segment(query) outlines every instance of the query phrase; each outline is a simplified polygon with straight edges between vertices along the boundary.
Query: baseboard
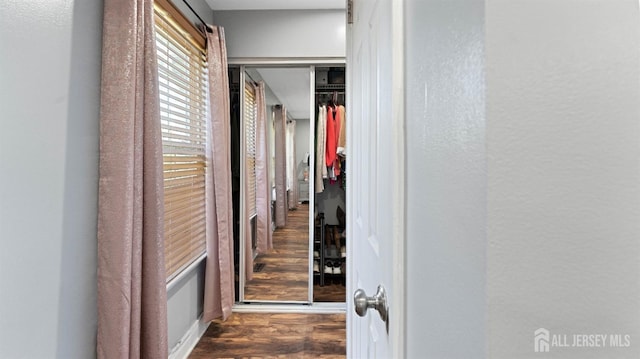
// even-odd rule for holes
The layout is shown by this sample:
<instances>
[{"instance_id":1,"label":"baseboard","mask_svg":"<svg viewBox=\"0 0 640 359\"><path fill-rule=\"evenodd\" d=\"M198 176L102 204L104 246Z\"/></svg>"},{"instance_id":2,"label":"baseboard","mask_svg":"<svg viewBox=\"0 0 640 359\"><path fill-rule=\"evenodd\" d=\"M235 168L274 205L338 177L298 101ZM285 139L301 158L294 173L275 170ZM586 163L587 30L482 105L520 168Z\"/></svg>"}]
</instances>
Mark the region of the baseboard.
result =
<instances>
[{"instance_id":1,"label":"baseboard","mask_svg":"<svg viewBox=\"0 0 640 359\"><path fill-rule=\"evenodd\" d=\"M187 359L190 354L204 334L208 327L210 322L204 323L201 316L197 321L194 322L187 332L174 347L170 349L169 359Z\"/></svg>"},{"instance_id":2,"label":"baseboard","mask_svg":"<svg viewBox=\"0 0 640 359\"><path fill-rule=\"evenodd\" d=\"M262 303L240 304L236 303L233 307L233 312L242 313L289 313L312 314L341 314L346 313L346 303L330 303L314 303L311 305L289 304Z\"/></svg>"}]
</instances>

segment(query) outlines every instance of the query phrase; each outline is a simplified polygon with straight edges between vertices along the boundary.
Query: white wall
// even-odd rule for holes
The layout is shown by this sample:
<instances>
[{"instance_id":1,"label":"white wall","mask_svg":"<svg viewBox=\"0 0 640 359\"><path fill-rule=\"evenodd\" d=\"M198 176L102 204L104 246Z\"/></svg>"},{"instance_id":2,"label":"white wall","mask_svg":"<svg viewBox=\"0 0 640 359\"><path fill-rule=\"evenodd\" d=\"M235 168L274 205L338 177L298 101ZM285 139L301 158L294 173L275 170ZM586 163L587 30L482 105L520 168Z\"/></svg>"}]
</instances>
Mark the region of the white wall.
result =
<instances>
[{"instance_id":1,"label":"white wall","mask_svg":"<svg viewBox=\"0 0 640 359\"><path fill-rule=\"evenodd\" d=\"M309 165L305 164L307 157L306 155L310 152L309 148L310 144L310 123L309 119L296 119L296 132L295 137L296 145L296 154L295 154L297 169L297 173L298 179L303 178L303 169Z\"/></svg>"},{"instance_id":2,"label":"white wall","mask_svg":"<svg viewBox=\"0 0 640 359\"><path fill-rule=\"evenodd\" d=\"M533 352L533 332L541 326L557 334L631 334L632 347L623 349L552 348L547 358L640 358L640 16L637 1L614 0L610 1L527 1L487 0L486 13L488 207L488 243L489 357L494 358L516 358L536 357Z\"/></svg>"},{"instance_id":3,"label":"white wall","mask_svg":"<svg viewBox=\"0 0 640 359\"><path fill-rule=\"evenodd\" d=\"M167 291L168 303L167 311L168 325L168 341L170 351L182 351L188 349L181 346L185 345L189 346L189 339L184 337L187 335L192 336L199 336L198 327L193 325L198 321L203 312L204 294L204 283L205 261L194 268L176 283L172 283L172 287Z\"/></svg>"},{"instance_id":4,"label":"white wall","mask_svg":"<svg viewBox=\"0 0 640 359\"><path fill-rule=\"evenodd\" d=\"M225 29L228 57L233 58L309 58L331 57L344 58L346 54L345 10L274 10L262 11L245 10L241 11L214 11L215 25L222 25Z\"/></svg>"},{"instance_id":5,"label":"white wall","mask_svg":"<svg viewBox=\"0 0 640 359\"><path fill-rule=\"evenodd\" d=\"M102 1L41 0L0 2L0 119L2 127L0 136L0 358L90 358L95 356L96 314L96 240L98 161L98 133L101 57Z\"/></svg>"},{"instance_id":6,"label":"white wall","mask_svg":"<svg viewBox=\"0 0 640 359\"><path fill-rule=\"evenodd\" d=\"M407 0L406 5L406 91L407 207L407 305L407 358L482 358L485 352L486 274L486 178L483 26L484 28L483 2L471 0L441 1Z\"/></svg>"},{"instance_id":7,"label":"white wall","mask_svg":"<svg viewBox=\"0 0 640 359\"><path fill-rule=\"evenodd\" d=\"M637 1L478 0L434 1L406 0L407 176L408 245L407 250L407 356L430 358L640 358L640 261L640 66L640 19ZM547 328L554 334L566 334L571 345L573 334L630 334L630 348L552 348L549 354L534 353L534 329Z\"/></svg>"},{"instance_id":8,"label":"white wall","mask_svg":"<svg viewBox=\"0 0 640 359\"><path fill-rule=\"evenodd\" d=\"M102 13L102 1L93 2L51 0L24 3L16 2L0 3L0 42L3 48L13 50L0 52L0 102L2 130L0 137L0 293L0 357L21 358L90 358L95 356L96 312L96 238ZM168 294L169 346L174 347L202 312L202 264L190 274ZM212 12L194 3L201 16L212 23ZM176 4L189 16L179 0Z\"/></svg>"}]
</instances>

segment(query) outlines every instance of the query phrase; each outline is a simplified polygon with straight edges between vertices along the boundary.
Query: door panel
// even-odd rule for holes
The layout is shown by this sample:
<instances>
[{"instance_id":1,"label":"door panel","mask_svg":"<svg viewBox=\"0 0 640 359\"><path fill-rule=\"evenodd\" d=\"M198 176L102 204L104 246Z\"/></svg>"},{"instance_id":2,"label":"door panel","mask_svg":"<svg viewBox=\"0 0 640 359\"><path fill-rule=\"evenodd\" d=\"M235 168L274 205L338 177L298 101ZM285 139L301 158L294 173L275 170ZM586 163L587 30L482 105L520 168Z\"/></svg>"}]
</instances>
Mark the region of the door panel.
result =
<instances>
[{"instance_id":1,"label":"door panel","mask_svg":"<svg viewBox=\"0 0 640 359\"><path fill-rule=\"evenodd\" d=\"M398 177L393 174L393 162L397 155L393 152L392 89L391 12L391 0L372 1L356 1L354 9L354 23L349 30L347 57L350 91L347 120L349 141L350 184L347 188L347 226L350 255L348 278L348 289L347 344L349 357L360 358L384 358L392 356L392 345L388 332L388 325L375 310L369 309L364 317L356 316L352 296L356 289L360 288L366 291L367 296L374 296L379 285L385 286L388 301L394 291L392 259L393 249L394 200L392 196L394 184ZM393 308L394 304L389 302L389 307ZM395 314L391 308L390 317Z\"/></svg>"}]
</instances>

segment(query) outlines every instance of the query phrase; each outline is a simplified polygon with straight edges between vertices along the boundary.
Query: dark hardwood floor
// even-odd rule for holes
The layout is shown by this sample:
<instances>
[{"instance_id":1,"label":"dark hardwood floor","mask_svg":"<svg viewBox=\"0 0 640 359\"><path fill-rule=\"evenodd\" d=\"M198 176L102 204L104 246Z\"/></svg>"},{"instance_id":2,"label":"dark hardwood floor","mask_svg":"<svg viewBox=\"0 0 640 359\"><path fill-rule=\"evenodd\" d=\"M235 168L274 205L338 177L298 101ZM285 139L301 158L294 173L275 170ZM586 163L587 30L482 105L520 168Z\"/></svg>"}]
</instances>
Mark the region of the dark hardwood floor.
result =
<instances>
[{"instance_id":1,"label":"dark hardwood floor","mask_svg":"<svg viewBox=\"0 0 640 359\"><path fill-rule=\"evenodd\" d=\"M234 313L226 322L214 321L210 326L190 356L190 359L213 358L346 358L346 341L345 314L294 314L248 313Z\"/></svg>"},{"instance_id":2,"label":"dark hardwood floor","mask_svg":"<svg viewBox=\"0 0 640 359\"><path fill-rule=\"evenodd\" d=\"M245 288L245 301L259 300L274 301L308 301L308 258L309 234L308 226L309 204L300 204L297 209L288 212L288 221L286 227L276 229L273 235L274 249L267 253L261 254L254 260L254 264L264 264L263 269L259 272L254 272L252 280L247 282ZM324 287L320 287L316 279L313 302L345 302L345 292L344 277L327 275Z\"/></svg>"},{"instance_id":3,"label":"dark hardwood floor","mask_svg":"<svg viewBox=\"0 0 640 359\"><path fill-rule=\"evenodd\" d=\"M309 204L300 204L297 209L288 212L287 227L276 229L273 235L274 249L266 253L257 255L254 264L264 264L262 271L253 274L253 279L245 284L245 300L296 301L308 301L309 265Z\"/></svg>"},{"instance_id":4,"label":"dark hardwood floor","mask_svg":"<svg viewBox=\"0 0 640 359\"><path fill-rule=\"evenodd\" d=\"M332 283L331 280L327 280L322 288L319 284L314 284L314 302L345 302L346 291L343 279L342 281L335 280L335 283Z\"/></svg>"}]
</instances>

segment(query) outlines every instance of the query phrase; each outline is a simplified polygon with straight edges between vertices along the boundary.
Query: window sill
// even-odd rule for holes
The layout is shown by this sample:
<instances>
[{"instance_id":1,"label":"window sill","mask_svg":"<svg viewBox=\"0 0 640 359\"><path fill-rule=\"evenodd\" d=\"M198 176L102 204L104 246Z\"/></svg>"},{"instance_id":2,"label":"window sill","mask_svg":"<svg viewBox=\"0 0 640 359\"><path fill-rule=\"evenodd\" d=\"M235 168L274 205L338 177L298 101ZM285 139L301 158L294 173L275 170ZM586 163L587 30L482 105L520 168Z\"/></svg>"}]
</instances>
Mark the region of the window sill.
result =
<instances>
[{"instance_id":1,"label":"window sill","mask_svg":"<svg viewBox=\"0 0 640 359\"><path fill-rule=\"evenodd\" d=\"M203 262L207 257L208 254L204 253L198 257L181 271L166 284L166 289L168 293L185 278L189 274Z\"/></svg>"}]
</instances>

